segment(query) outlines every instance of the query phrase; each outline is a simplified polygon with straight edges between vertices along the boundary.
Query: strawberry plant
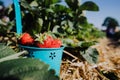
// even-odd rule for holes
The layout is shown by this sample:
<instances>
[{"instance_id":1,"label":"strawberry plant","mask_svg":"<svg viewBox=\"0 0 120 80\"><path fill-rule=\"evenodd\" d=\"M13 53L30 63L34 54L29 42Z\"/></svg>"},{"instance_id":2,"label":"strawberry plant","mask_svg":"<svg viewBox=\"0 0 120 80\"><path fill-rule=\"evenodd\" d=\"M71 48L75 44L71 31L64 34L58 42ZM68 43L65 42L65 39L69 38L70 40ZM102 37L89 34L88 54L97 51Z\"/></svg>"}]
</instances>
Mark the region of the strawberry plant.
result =
<instances>
[{"instance_id":1,"label":"strawberry plant","mask_svg":"<svg viewBox=\"0 0 120 80\"><path fill-rule=\"evenodd\" d=\"M50 66L41 61L37 59L28 58L24 58L22 57L26 57L21 55L26 53L17 53L9 47L4 45L5 44L0 44L0 52L1 50L0 57L0 79L3 80L24 80L28 79L29 80L29 79L34 80L59 80L59 77L55 75L55 71L53 70L48 70L49 67ZM18 54L22 54L20 55L18 57ZM8 66L9 64L9 68Z\"/></svg>"},{"instance_id":2,"label":"strawberry plant","mask_svg":"<svg viewBox=\"0 0 120 80\"><path fill-rule=\"evenodd\" d=\"M40 33L42 33L50 31L57 37L61 38L61 39L63 43L66 48L71 47L75 49L72 49L76 51L76 48L79 48L79 51L87 50L90 46L95 44L96 39L104 35L103 34L103 33L94 27L95 26L87 21L87 17L84 14L84 10L91 11L99 11L99 7L93 2L91 1L87 1L81 4L80 0L65 0L63 1L67 4L66 5L60 4L61 0L50 0L52 1L45 0L39 1L41 0L21 0L20 2L22 18L23 32L27 32L33 36L34 35ZM6 10L8 10L8 14L10 17L10 19L11 21L15 19L15 18L14 14L13 16L14 8L10 7ZM56 41L52 41L55 42L60 43L57 39ZM86 43L85 47L82 47L85 43L86 41ZM43 40L43 42L48 43L50 42L48 42ZM43 46L43 44L41 44L41 39L40 41L40 45ZM57 46L54 42L53 44L56 46ZM78 54L80 53L76 53ZM88 43L90 44L87 44Z\"/></svg>"},{"instance_id":3,"label":"strawberry plant","mask_svg":"<svg viewBox=\"0 0 120 80\"><path fill-rule=\"evenodd\" d=\"M64 35L68 36L72 34L74 37L74 35L78 36L79 34L83 35L83 37L80 38L83 40L87 39L84 36L89 35L86 37L90 37L91 36L95 38L99 34L92 36L91 31L92 33L96 32L100 32L100 31L94 28L94 26L87 22L87 18L84 15L83 10L93 11L97 11L99 10L98 6L94 3L90 1L86 2L82 4L81 3L79 0L69 1L70 0L65 0L65 2L67 5L58 4L62 1L60 0L53 0L49 1L45 0L41 1L37 0L30 1L26 0L21 0L20 4L21 6L22 19L23 31L28 32L32 34L42 32L48 31L52 31L56 32L54 28L56 28L57 25L57 33L62 33ZM13 13L14 9L10 7L8 9L9 13L7 14L10 16L10 20L14 20L14 18ZM93 6L89 7L89 4ZM83 33L85 32L86 34Z\"/></svg>"}]
</instances>

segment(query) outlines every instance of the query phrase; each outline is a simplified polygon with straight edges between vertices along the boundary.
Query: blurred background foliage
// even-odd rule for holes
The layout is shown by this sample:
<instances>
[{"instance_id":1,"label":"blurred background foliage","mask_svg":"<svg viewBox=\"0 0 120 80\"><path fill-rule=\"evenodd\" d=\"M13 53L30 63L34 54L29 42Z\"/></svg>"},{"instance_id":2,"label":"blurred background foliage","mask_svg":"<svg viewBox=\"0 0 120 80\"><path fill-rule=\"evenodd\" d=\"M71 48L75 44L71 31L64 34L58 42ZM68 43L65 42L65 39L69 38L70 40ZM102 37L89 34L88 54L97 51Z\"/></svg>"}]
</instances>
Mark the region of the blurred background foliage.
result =
<instances>
[{"instance_id":1,"label":"blurred background foliage","mask_svg":"<svg viewBox=\"0 0 120 80\"><path fill-rule=\"evenodd\" d=\"M93 41L99 38L100 37L104 36L104 33L99 30L98 29L93 26L95 25L88 22L84 12L85 10L92 11L99 11L99 7L93 2L92 1L88 1L82 4L81 4L80 0L65 0L65 3L68 5L60 4L61 0L50 0L52 1L44 0L21 0L20 2L22 18L23 32L28 32L33 35L37 33L48 31L50 31L56 35L57 37L61 37L66 46L70 45L71 46L77 46L76 43L76 42L83 41ZM5 14L6 12L8 17L9 15L10 21L11 23L12 21L12 28L9 28L13 31L16 31L15 24L14 20L15 22L14 10L13 5L11 5L5 10ZM72 40L72 44L71 42ZM67 42L69 43L66 43Z\"/></svg>"},{"instance_id":2,"label":"blurred background foliage","mask_svg":"<svg viewBox=\"0 0 120 80\"><path fill-rule=\"evenodd\" d=\"M23 32L27 32L33 35L37 33L41 33L45 32L50 31L56 36L60 38L63 42L63 46L65 46L65 50L68 50L68 53L70 50L68 49L73 48L71 52L73 52L74 55L79 56L80 56L80 52L82 51L82 53L87 53L85 50L89 49L89 47L95 44L98 38L103 37L104 35L104 33L96 28L95 29L94 24L92 24L87 21L87 17L85 15L85 11L99 11L99 7L93 2L91 1L87 1L83 3L82 4L80 0L65 0L63 1L67 4L66 5L62 4L61 3L62 0L22 0L19 2L20 4L22 18L22 22ZM3 26L8 27L4 29L4 32L1 28L1 32L2 32L6 34L4 35L8 37L1 37L1 42L7 42L7 45L12 45L12 48L16 49L16 46L18 46L17 41L15 36L16 32L15 15L14 6L12 3L10 6L4 9L4 14L8 17L9 15L9 21ZM90 55L94 55L92 51L91 51ZM90 58L93 57L89 55L88 57ZM0 26L2 28L4 28L1 24ZM94 62L98 61L96 57L96 61L92 61ZM97 57L98 57L98 55L94 56ZM10 33L8 32L12 32L12 34ZM86 60L90 61L87 59L86 59ZM90 49L92 49L91 47ZM11 36L12 35L14 36Z\"/></svg>"}]
</instances>

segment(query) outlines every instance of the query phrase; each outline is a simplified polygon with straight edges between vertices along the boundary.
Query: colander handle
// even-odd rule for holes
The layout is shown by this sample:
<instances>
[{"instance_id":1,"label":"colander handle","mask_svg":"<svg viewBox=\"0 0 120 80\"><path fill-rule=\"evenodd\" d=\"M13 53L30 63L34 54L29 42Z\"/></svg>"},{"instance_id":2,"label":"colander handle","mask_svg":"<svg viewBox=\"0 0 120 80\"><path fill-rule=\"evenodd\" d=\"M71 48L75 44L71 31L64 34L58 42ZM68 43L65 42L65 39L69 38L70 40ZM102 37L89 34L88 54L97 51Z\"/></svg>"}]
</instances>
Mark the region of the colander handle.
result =
<instances>
[{"instance_id":1,"label":"colander handle","mask_svg":"<svg viewBox=\"0 0 120 80\"><path fill-rule=\"evenodd\" d=\"M13 0L14 7L15 11L16 25L16 30L17 34L21 34L22 32L22 25L21 16L21 12L19 2L18 0Z\"/></svg>"}]
</instances>

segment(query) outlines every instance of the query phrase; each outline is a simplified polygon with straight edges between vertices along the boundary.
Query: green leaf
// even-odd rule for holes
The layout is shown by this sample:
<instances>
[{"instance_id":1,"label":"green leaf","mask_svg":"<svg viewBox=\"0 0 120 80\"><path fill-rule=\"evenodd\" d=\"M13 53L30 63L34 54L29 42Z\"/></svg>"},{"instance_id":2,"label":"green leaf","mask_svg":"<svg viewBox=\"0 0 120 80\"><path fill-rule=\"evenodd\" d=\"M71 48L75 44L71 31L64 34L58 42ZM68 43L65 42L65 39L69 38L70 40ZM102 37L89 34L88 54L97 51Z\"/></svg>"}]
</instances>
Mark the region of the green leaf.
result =
<instances>
[{"instance_id":1,"label":"green leaf","mask_svg":"<svg viewBox=\"0 0 120 80\"><path fill-rule=\"evenodd\" d=\"M30 5L31 6L38 6L38 3L36 1L32 1Z\"/></svg>"},{"instance_id":2,"label":"green leaf","mask_svg":"<svg viewBox=\"0 0 120 80\"><path fill-rule=\"evenodd\" d=\"M22 0L21 2L21 6L25 8L26 9L31 9L31 6L26 2L28 1Z\"/></svg>"},{"instance_id":3,"label":"green leaf","mask_svg":"<svg viewBox=\"0 0 120 80\"><path fill-rule=\"evenodd\" d=\"M95 63L99 62L98 61L98 58L99 54L97 50L98 49L92 48L91 47L89 48L84 52L80 52L80 53L85 59L87 61L92 64Z\"/></svg>"},{"instance_id":4,"label":"green leaf","mask_svg":"<svg viewBox=\"0 0 120 80\"><path fill-rule=\"evenodd\" d=\"M59 33L59 32L64 31L59 27L61 26L55 25L57 26L54 26L53 30L51 31L55 33ZM60 28L60 31L59 30Z\"/></svg>"},{"instance_id":5,"label":"green leaf","mask_svg":"<svg viewBox=\"0 0 120 80\"><path fill-rule=\"evenodd\" d=\"M34 25L35 25L32 29L33 33L36 34L41 32L43 24L43 19L41 18L37 18L35 21Z\"/></svg>"},{"instance_id":6,"label":"green leaf","mask_svg":"<svg viewBox=\"0 0 120 80\"><path fill-rule=\"evenodd\" d=\"M45 1L45 5L48 6L52 4L54 4L60 2L60 0L43 0Z\"/></svg>"},{"instance_id":7,"label":"green leaf","mask_svg":"<svg viewBox=\"0 0 120 80\"><path fill-rule=\"evenodd\" d=\"M44 80L60 80L58 76L53 76L55 75L55 71L53 70L49 70L44 76Z\"/></svg>"},{"instance_id":8,"label":"green leaf","mask_svg":"<svg viewBox=\"0 0 120 80\"><path fill-rule=\"evenodd\" d=\"M73 39L68 38L64 38L63 41L63 45L67 47L75 47L76 44L74 43Z\"/></svg>"},{"instance_id":9,"label":"green leaf","mask_svg":"<svg viewBox=\"0 0 120 80\"><path fill-rule=\"evenodd\" d=\"M3 43L0 43L0 59L7 56L14 54L15 54L15 51L9 47L4 45Z\"/></svg>"},{"instance_id":10,"label":"green leaf","mask_svg":"<svg viewBox=\"0 0 120 80\"><path fill-rule=\"evenodd\" d=\"M7 79L12 80L59 80L59 79L56 75L55 77L55 73L52 72L54 71L48 71L48 67L49 67L48 65L42 62L37 59L27 58L21 58L17 59L6 61L0 63L0 79L5 80ZM9 64L9 68L8 66ZM52 76L49 76L50 75Z\"/></svg>"},{"instance_id":11,"label":"green leaf","mask_svg":"<svg viewBox=\"0 0 120 80\"><path fill-rule=\"evenodd\" d=\"M47 68L49 67L44 64L45 63L38 61L40 60L29 58L21 58L17 59L6 61L0 63L1 68L0 69L0 76L6 76L18 74L25 72L37 70L39 70L45 67ZM9 66L10 67L7 66L8 64Z\"/></svg>"},{"instance_id":12,"label":"green leaf","mask_svg":"<svg viewBox=\"0 0 120 80\"><path fill-rule=\"evenodd\" d=\"M0 62L0 80L59 80L59 77L57 76L55 76L55 71L53 70L47 70L49 69L49 65L47 64L46 64L38 59L28 58L20 58L16 59L13 59L7 60ZM8 57L14 53L15 53L12 49L7 46L5 46L5 45L1 43L0 46L0 52L1 50L0 56L3 56L0 58L4 58L8 56Z\"/></svg>"},{"instance_id":13,"label":"green leaf","mask_svg":"<svg viewBox=\"0 0 120 80\"><path fill-rule=\"evenodd\" d=\"M93 41L88 42L84 41L82 41L78 43L78 46L85 50L86 49L93 45L95 45L95 42Z\"/></svg>"},{"instance_id":14,"label":"green leaf","mask_svg":"<svg viewBox=\"0 0 120 80\"><path fill-rule=\"evenodd\" d=\"M80 8L78 9L82 10L95 11L99 11L99 7L93 2L92 1L88 1L84 3L80 6Z\"/></svg>"},{"instance_id":15,"label":"green leaf","mask_svg":"<svg viewBox=\"0 0 120 80\"><path fill-rule=\"evenodd\" d=\"M70 12L70 9L63 5L57 4L51 8L53 8L53 9L56 13L59 12Z\"/></svg>"},{"instance_id":16,"label":"green leaf","mask_svg":"<svg viewBox=\"0 0 120 80\"><path fill-rule=\"evenodd\" d=\"M36 0L39 4L40 5L43 7L47 7L47 8L51 6L49 5L55 4L61 2L61 0Z\"/></svg>"},{"instance_id":17,"label":"green leaf","mask_svg":"<svg viewBox=\"0 0 120 80\"><path fill-rule=\"evenodd\" d=\"M54 11L53 10L49 8L50 9L46 9L46 12L49 13L54 13Z\"/></svg>"},{"instance_id":18,"label":"green leaf","mask_svg":"<svg viewBox=\"0 0 120 80\"><path fill-rule=\"evenodd\" d=\"M80 5L80 0L65 0L65 1L69 7L70 8L75 11Z\"/></svg>"}]
</instances>

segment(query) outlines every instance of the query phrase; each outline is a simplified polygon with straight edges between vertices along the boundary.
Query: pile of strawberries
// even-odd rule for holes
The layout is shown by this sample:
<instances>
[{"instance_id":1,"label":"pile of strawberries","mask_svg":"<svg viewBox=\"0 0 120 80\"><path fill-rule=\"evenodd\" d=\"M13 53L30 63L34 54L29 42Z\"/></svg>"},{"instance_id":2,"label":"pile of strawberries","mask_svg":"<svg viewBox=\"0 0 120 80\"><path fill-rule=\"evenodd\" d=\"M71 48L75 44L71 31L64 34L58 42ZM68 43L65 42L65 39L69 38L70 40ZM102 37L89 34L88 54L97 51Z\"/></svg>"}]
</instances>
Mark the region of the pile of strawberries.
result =
<instances>
[{"instance_id":1,"label":"pile of strawberries","mask_svg":"<svg viewBox=\"0 0 120 80\"><path fill-rule=\"evenodd\" d=\"M46 33L41 34L37 34L34 39L29 33L24 33L20 36L19 43L26 46L36 46L42 48L60 48L62 44L61 40L57 38L55 38L52 36Z\"/></svg>"}]
</instances>

